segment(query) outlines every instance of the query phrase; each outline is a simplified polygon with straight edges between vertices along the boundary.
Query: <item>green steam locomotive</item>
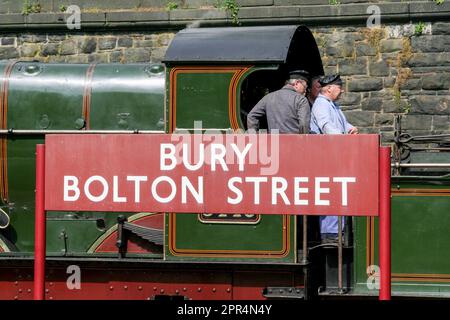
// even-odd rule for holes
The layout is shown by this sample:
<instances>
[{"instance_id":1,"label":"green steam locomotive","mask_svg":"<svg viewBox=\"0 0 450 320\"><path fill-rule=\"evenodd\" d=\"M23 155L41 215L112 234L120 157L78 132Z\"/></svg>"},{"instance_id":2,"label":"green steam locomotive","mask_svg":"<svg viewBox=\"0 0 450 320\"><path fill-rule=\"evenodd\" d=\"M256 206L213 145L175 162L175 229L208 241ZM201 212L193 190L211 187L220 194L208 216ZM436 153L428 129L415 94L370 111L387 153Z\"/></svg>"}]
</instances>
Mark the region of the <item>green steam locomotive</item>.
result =
<instances>
[{"instance_id":1,"label":"green steam locomotive","mask_svg":"<svg viewBox=\"0 0 450 320\"><path fill-rule=\"evenodd\" d=\"M172 133L182 129L193 130L199 120L203 129L215 129L224 132L246 129L246 115L263 95L281 87L289 70L306 69L313 75L323 75L322 62L314 37L306 27L290 26L214 28L185 29L176 35L168 50L163 64L48 64L16 61L0 63L0 115L1 119L0 180L0 299L31 299L34 244L35 145L44 141L45 135L56 133ZM347 220L341 260L336 245L320 245L316 217L309 217L307 227L303 229L301 217L284 215L202 214L184 214L149 212L119 214L110 212L47 212L47 260L46 299L157 299L167 297L198 299L305 299L329 297L377 296L376 275L378 256L378 224L376 219L359 217ZM393 156L392 195L392 287L394 296L450 297L450 238L448 234L450 223L450 137L445 135L414 137L402 132L398 119ZM66 283L74 265L81 269L81 287L73 289Z\"/></svg>"}]
</instances>

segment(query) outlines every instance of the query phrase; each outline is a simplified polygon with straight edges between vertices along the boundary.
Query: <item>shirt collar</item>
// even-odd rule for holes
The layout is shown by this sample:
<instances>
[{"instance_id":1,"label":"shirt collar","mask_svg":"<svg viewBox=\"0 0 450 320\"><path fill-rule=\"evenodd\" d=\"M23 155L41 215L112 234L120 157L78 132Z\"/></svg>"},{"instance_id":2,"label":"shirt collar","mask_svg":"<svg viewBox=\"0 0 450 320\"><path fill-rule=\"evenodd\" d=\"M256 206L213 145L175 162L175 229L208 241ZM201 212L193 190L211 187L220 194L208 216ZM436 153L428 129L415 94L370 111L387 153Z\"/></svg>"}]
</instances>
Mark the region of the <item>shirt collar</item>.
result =
<instances>
[{"instance_id":1,"label":"shirt collar","mask_svg":"<svg viewBox=\"0 0 450 320\"><path fill-rule=\"evenodd\" d=\"M331 106L332 104L335 108L339 109L339 108L338 104L333 101L324 95L319 93L318 97L316 98L322 98L326 100L331 103Z\"/></svg>"}]
</instances>

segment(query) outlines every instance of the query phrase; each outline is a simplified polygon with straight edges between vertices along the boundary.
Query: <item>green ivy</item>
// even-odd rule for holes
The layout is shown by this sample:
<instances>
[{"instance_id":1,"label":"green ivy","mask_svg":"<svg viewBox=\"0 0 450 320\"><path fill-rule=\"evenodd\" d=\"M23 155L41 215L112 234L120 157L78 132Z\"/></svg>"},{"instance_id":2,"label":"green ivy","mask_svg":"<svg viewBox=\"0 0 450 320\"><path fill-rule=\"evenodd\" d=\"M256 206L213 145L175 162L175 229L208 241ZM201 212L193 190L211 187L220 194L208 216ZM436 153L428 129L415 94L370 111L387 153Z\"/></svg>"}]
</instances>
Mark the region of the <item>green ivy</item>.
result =
<instances>
[{"instance_id":1,"label":"green ivy","mask_svg":"<svg viewBox=\"0 0 450 320\"><path fill-rule=\"evenodd\" d=\"M171 1L167 3L166 6L166 10L170 11L178 8L178 4L175 2Z\"/></svg>"},{"instance_id":2,"label":"green ivy","mask_svg":"<svg viewBox=\"0 0 450 320\"><path fill-rule=\"evenodd\" d=\"M232 20L233 24L239 25L240 23L238 17L238 15L240 8L236 1L237 0L217 0L215 7L222 10L225 10L230 13Z\"/></svg>"},{"instance_id":3,"label":"green ivy","mask_svg":"<svg viewBox=\"0 0 450 320\"><path fill-rule=\"evenodd\" d=\"M420 34L421 36L423 32L425 28L425 26L426 26L424 22L419 22L415 27L414 35L419 36Z\"/></svg>"},{"instance_id":4,"label":"green ivy","mask_svg":"<svg viewBox=\"0 0 450 320\"><path fill-rule=\"evenodd\" d=\"M40 5L39 1L34 1L30 3L28 0L25 0L24 5L23 3L22 14L24 15L28 15L32 13L40 13L41 11L41 3Z\"/></svg>"},{"instance_id":5,"label":"green ivy","mask_svg":"<svg viewBox=\"0 0 450 320\"><path fill-rule=\"evenodd\" d=\"M437 5L439 5L443 4L445 0L434 0Z\"/></svg>"},{"instance_id":6,"label":"green ivy","mask_svg":"<svg viewBox=\"0 0 450 320\"><path fill-rule=\"evenodd\" d=\"M339 0L329 0L329 4L332 5L340 5L341 4Z\"/></svg>"}]
</instances>

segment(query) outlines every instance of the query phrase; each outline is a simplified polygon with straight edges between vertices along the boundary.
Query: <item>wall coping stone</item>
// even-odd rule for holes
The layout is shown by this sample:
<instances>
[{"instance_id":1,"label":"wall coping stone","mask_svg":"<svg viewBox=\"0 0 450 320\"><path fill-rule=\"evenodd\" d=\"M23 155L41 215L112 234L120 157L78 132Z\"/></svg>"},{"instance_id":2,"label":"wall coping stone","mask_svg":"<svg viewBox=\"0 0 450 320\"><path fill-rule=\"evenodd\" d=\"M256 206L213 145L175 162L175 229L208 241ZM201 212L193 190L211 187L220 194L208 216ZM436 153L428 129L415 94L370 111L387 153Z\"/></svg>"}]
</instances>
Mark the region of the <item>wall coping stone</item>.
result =
<instances>
[{"instance_id":1,"label":"wall coping stone","mask_svg":"<svg viewBox=\"0 0 450 320\"><path fill-rule=\"evenodd\" d=\"M365 24L369 16L366 12L368 6L375 3L360 3L333 5L286 5L278 6L274 5L266 6L272 1L254 0L254 6L241 7L238 16L241 26L260 24L268 25L279 24L302 24L318 26L340 25L345 23L350 24ZM154 11L108 11L92 13L82 13L81 24L81 31L115 28L142 28L161 29L182 28L194 24L202 26L234 26L229 12L215 8L205 9L181 9ZM381 24L396 22L409 22L413 20L438 21L447 21L450 17L450 1L446 1L440 5L427 1L418 1L414 2L388 2L376 3L382 11ZM12 32L36 29L46 29L62 31L68 31L65 21L71 15L59 12L49 12L26 15L18 14L0 14L0 32ZM310 2L306 1L278 1L280 4Z\"/></svg>"}]
</instances>

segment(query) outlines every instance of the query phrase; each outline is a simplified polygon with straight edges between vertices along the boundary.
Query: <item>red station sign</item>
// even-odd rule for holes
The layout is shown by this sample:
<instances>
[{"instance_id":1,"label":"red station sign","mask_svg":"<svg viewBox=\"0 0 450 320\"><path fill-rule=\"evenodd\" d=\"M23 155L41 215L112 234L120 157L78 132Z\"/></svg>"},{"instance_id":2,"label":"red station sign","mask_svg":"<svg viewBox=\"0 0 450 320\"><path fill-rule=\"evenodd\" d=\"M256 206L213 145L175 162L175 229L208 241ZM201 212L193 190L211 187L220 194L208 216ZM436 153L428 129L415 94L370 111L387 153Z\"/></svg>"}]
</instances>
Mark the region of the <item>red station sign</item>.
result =
<instances>
[{"instance_id":1,"label":"red station sign","mask_svg":"<svg viewBox=\"0 0 450 320\"><path fill-rule=\"evenodd\" d=\"M266 135L262 134L202 135L121 135L87 135L47 135L45 143L45 209L63 211L97 211L138 212L142 211L192 213L237 213L378 216L379 195L379 135Z\"/></svg>"}]
</instances>

